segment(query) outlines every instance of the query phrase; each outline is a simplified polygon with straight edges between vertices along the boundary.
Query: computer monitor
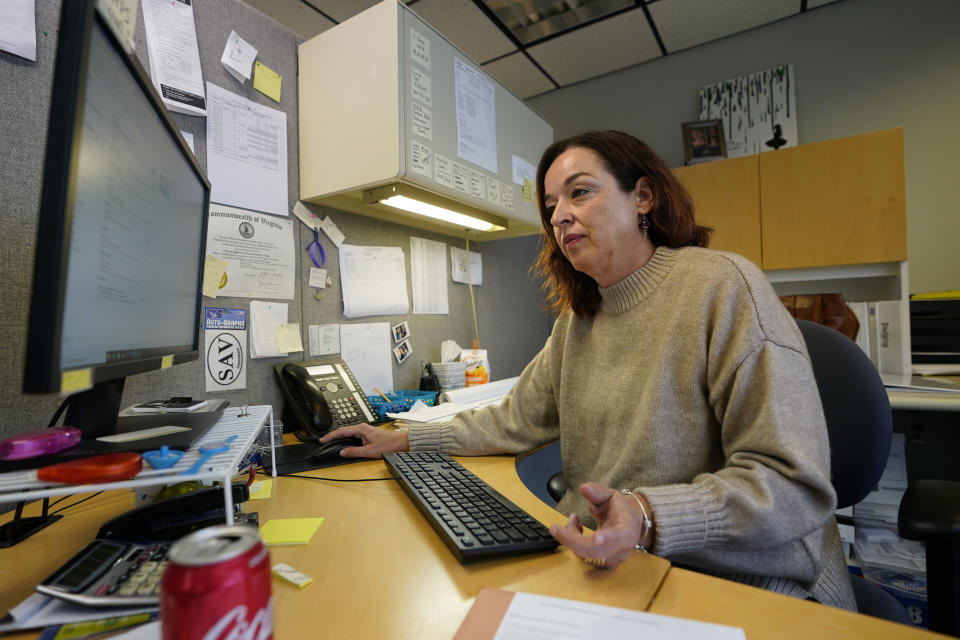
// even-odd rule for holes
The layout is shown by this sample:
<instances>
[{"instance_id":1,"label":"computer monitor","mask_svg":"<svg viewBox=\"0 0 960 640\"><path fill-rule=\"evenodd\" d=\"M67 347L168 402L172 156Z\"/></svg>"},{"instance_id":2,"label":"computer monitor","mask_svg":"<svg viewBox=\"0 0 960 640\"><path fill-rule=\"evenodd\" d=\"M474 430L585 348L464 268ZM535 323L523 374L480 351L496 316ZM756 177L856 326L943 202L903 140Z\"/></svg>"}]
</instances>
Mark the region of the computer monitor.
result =
<instances>
[{"instance_id":1,"label":"computer monitor","mask_svg":"<svg viewBox=\"0 0 960 640\"><path fill-rule=\"evenodd\" d=\"M171 415L140 417L126 424L117 420L125 377L198 359L201 299L210 184L133 53L119 41L96 8L97 0L70 0L63 3L55 68L37 239L23 388L28 393L71 393L64 424L81 428L85 440L146 426L198 419ZM143 446L156 448L158 440L154 439Z\"/></svg>"}]
</instances>

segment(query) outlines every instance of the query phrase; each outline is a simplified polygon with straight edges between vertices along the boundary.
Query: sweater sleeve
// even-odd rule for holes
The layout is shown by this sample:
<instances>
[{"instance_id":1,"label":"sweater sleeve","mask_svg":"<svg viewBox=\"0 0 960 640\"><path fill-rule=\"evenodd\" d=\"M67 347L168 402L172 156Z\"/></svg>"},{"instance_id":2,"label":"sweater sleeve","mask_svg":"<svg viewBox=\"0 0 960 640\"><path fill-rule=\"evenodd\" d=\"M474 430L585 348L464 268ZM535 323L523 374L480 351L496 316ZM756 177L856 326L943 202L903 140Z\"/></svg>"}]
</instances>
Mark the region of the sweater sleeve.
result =
<instances>
[{"instance_id":1,"label":"sweater sleeve","mask_svg":"<svg viewBox=\"0 0 960 640\"><path fill-rule=\"evenodd\" d=\"M722 466L714 472L698 474L690 483L638 488L647 498L656 517L655 552L667 556L685 555L708 567L721 554L726 565L737 565L749 572L756 559L743 550L781 550L784 575L811 580L816 577L820 566L820 550L816 545L799 543L822 529L835 507L835 494L830 481L828 437L819 396L809 360L798 329L765 281L726 296L727 307L721 308L711 341L707 381L711 405L721 426Z\"/></svg>"},{"instance_id":2,"label":"sweater sleeve","mask_svg":"<svg viewBox=\"0 0 960 640\"><path fill-rule=\"evenodd\" d=\"M524 369L514 387L499 404L459 413L449 422L434 425L410 426L409 431L410 450L434 450L455 455L487 455L528 451L559 437L557 410L555 399L551 344L555 337L551 337L545 346Z\"/></svg>"}]
</instances>

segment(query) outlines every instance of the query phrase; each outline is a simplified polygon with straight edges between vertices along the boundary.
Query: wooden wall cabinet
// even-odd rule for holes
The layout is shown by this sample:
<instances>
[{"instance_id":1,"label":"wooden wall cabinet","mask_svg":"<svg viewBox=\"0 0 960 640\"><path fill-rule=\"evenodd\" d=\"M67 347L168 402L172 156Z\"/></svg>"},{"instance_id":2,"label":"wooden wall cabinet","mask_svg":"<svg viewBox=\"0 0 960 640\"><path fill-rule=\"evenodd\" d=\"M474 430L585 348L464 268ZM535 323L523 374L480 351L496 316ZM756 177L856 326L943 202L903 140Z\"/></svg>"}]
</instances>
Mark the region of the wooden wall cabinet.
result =
<instances>
[{"instance_id":1,"label":"wooden wall cabinet","mask_svg":"<svg viewBox=\"0 0 960 640\"><path fill-rule=\"evenodd\" d=\"M741 253L766 270L850 265L905 261L907 256L903 146L902 127L733 159L674 169L675 174L693 196L699 221L716 229L711 247Z\"/></svg>"}]
</instances>

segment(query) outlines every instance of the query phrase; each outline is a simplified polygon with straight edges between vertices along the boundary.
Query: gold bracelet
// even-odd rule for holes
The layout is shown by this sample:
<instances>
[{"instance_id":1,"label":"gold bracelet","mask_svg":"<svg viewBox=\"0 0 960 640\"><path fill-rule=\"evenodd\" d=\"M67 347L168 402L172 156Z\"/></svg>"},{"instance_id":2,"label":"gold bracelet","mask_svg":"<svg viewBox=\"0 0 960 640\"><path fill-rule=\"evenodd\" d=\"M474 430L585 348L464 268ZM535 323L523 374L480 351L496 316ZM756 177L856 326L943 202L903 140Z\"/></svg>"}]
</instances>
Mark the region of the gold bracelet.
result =
<instances>
[{"instance_id":1,"label":"gold bracelet","mask_svg":"<svg viewBox=\"0 0 960 640\"><path fill-rule=\"evenodd\" d=\"M641 499L629 489L621 489L620 494L634 498L639 506L643 517L639 539L642 540L646 537L647 532L652 529L653 524ZM647 552L647 548L638 542L635 546L636 550L646 553Z\"/></svg>"}]
</instances>

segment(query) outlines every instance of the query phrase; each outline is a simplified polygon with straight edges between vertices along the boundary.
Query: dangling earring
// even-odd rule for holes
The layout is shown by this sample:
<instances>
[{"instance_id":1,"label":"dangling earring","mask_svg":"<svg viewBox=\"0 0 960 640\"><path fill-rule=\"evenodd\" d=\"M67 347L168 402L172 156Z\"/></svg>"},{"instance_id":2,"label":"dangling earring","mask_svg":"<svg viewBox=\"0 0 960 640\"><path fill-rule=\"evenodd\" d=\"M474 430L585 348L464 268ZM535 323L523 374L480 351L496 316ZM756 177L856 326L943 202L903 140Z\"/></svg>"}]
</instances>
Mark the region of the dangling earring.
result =
<instances>
[{"instance_id":1,"label":"dangling earring","mask_svg":"<svg viewBox=\"0 0 960 640\"><path fill-rule=\"evenodd\" d=\"M649 214L643 213L640 218L639 228L644 231L647 231L650 225Z\"/></svg>"}]
</instances>

